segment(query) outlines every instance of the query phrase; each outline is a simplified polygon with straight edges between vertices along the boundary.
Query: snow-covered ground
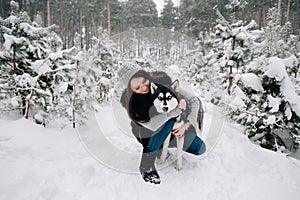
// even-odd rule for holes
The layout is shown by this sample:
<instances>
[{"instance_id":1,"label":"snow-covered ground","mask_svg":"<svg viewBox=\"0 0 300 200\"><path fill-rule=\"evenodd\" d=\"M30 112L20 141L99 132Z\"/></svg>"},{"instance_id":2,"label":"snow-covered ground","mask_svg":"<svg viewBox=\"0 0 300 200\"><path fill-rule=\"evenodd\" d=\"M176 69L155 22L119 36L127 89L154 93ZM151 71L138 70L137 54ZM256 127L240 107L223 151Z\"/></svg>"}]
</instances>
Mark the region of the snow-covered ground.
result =
<instances>
[{"instance_id":1,"label":"snow-covered ground","mask_svg":"<svg viewBox=\"0 0 300 200\"><path fill-rule=\"evenodd\" d=\"M291 199L298 199L300 195L300 162L282 154L263 149L251 143L238 126L226 122L222 124L212 116L211 106L207 105L205 121L205 136L207 140L211 139L209 134L213 134L208 129L214 130L215 127L220 127L221 132L214 137L215 143L208 141L209 150L205 155L198 157L192 155L184 154L184 169L178 173L174 168L173 163L174 159L173 150L164 167L158 167L162 182L159 186L144 182L136 171L141 147L125 128L127 121L116 123L125 114L109 105L99 107L97 114L91 114L92 118L87 122L87 126L76 129L68 128L63 129L51 128L44 128L26 119L13 120L0 120L0 200L61 200L128 199L132 200L167 199L241 200L245 199L254 200L260 200L270 199L274 200ZM122 153L113 153L112 146Z\"/></svg>"}]
</instances>

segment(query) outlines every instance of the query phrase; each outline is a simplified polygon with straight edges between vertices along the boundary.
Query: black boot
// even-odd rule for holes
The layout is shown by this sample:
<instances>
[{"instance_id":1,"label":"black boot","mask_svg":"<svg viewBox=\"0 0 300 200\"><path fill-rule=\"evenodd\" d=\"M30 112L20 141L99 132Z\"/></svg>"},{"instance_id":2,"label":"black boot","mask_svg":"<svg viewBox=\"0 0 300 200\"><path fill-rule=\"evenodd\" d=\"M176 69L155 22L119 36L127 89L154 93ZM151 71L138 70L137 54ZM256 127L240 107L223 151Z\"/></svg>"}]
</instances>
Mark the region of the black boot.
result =
<instances>
[{"instance_id":1,"label":"black boot","mask_svg":"<svg viewBox=\"0 0 300 200\"><path fill-rule=\"evenodd\" d=\"M153 171L141 172L142 178L143 178L145 182L149 182L155 184L160 184L161 181L159 176L156 170Z\"/></svg>"},{"instance_id":2,"label":"black boot","mask_svg":"<svg viewBox=\"0 0 300 200\"><path fill-rule=\"evenodd\" d=\"M147 149L145 148L144 147L143 152L140 165L140 172L144 181L156 184L160 184L161 181L159 176L154 165L155 160L157 155L157 152L151 152Z\"/></svg>"}]
</instances>

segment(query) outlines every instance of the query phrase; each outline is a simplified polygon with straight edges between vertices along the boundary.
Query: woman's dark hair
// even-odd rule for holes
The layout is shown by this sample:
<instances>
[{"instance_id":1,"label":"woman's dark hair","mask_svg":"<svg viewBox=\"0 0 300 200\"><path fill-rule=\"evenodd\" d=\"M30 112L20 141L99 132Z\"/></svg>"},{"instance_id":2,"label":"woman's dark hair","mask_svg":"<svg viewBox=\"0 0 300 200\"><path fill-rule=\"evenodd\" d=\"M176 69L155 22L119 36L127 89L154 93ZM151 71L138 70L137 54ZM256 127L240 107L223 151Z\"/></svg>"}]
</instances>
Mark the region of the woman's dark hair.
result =
<instances>
[{"instance_id":1,"label":"woman's dark hair","mask_svg":"<svg viewBox=\"0 0 300 200\"><path fill-rule=\"evenodd\" d=\"M131 85L130 83L133 78L138 78L142 77L148 80L150 80L151 83L152 79L152 78L149 73L144 70L140 70L134 74L130 79L128 82L127 89L131 90L133 92L131 89Z\"/></svg>"},{"instance_id":2,"label":"woman's dark hair","mask_svg":"<svg viewBox=\"0 0 300 200\"><path fill-rule=\"evenodd\" d=\"M150 76L152 77L152 81L156 84L158 84L166 86L170 86L172 84L172 80L171 79L167 74L166 72L162 71L153 71L155 72L150 72Z\"/></svg>"}]
</instances>

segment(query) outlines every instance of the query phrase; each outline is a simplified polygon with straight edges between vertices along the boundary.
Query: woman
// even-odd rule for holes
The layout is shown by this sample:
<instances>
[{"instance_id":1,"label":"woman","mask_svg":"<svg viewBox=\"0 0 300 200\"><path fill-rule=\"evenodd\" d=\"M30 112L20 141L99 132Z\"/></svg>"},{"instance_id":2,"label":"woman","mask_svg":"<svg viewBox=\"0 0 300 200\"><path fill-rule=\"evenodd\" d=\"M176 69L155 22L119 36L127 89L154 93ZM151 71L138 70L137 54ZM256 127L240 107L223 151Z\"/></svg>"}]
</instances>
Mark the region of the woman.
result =
<instances>
[{"instance_id":1,"label":"woman","mask_svg":"<svg viewBox=\"0 0 300 200\"><path fill-rule=\"evenodd\" d=\"M134 63L124 63L118 73L119 78L121 83L127 86L121 97L121 103L126 109L131 120L132 131L136 138L143 146L143 152L139 169L144 180L147 182L158 184L160 183L160 179L154 164L156 157L158 157L161 151L162 145L168 134L172 131L172 137L182 137L185 133L185 144L184 151L197 155L204 153L205 149L205 143L194 133L196 132L190 124L196 123L199 106L199 101L197 97L186 94L184 95L187 101L181 99L178 108L177 108L168 113L165 113L153 115L151 114L154 108L151 96L150 86L150 82L163 85L171 85L171 78L164 72L155 72L149 73L145 71L138 65ZM174 130L172 130L176 117L181 114L181 110L185 110L187 102L191 108L191 112L188 116L188 121L180 127ZM171 140L171 145L176 146L175 140Z\"/></svg>"}]
</instances>

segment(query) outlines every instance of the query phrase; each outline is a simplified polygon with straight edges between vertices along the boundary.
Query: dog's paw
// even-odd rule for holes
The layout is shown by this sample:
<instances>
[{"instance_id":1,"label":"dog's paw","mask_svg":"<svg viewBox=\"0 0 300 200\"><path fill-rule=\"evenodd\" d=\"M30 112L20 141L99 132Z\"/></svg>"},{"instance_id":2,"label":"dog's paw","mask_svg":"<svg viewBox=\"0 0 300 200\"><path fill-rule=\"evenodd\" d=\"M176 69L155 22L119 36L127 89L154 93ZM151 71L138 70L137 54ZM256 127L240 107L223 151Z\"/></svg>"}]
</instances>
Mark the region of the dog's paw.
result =
<instances>
[{"instance_id":1,"label":"dog's paw","mask_svg":"<svg viewBox=\"0 0 300 200\"><path fill-rule=\"evenodd\" d=\"M160 184L161 181L159 176L156 170L152 171L144 172L142 174L142 178L143 178L145 182L147 182L155 184Z\"/></svg>"},{"instance_id":2,"label":"dog's paw","mask_svg":"<svg viewBox=\"0 0 300 200\"><path fill-rule=\"evenodd\" d=\"M156 163L160 165L164 164L166 160L165 158L160 158L158 159L157 159Z\"/></svg>"},{"instance_id":3,"label":"dog's paw","mask_svg":"<svg viewBox=\"0 0 300 200\"><path fill-rule=\"evenodd\" d=\"M174 168L178 171L180 171L184 168L181 166L177 166Z\"/></svg>"},{"instance_id":4,"label":"dog's paw","mask_svg":"<svg viewBox=\"0 0 300 200\"><path fill-rule=\"evenodd\" d=\"M166 161L170 156L170 152L168 150L165 156L163 155L162 155L159 157L157 157L156 162L158 165L161 165L165 163Z\"/></svg>"}]
</instances>

